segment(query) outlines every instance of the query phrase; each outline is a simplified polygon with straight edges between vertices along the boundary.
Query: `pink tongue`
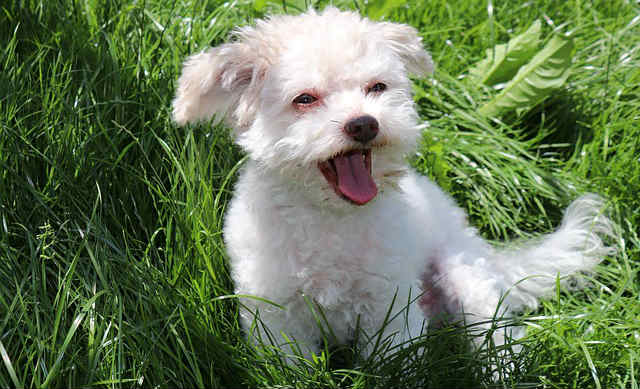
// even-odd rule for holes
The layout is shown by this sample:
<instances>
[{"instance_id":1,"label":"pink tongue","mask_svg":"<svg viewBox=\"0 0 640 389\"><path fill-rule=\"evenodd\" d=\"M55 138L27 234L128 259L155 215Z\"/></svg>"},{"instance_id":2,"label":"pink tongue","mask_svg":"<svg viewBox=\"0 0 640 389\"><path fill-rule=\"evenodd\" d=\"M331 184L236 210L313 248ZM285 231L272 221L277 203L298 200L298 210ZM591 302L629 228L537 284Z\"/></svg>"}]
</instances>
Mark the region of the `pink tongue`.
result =
<instances>
[{"instance_id":1,"label":"pink tongue","mask_svg":"<svg viewBox=\"0 0 640 389\"><path fill-rule=\"evenodd\" d=\"M365 164L362 154L359 152L352 153L338 156L333 159L338 178L338 189L340 193L355 203L361 205L365 204L375 197L377 193L377 187Z\"/></svg>"}]
</instances>

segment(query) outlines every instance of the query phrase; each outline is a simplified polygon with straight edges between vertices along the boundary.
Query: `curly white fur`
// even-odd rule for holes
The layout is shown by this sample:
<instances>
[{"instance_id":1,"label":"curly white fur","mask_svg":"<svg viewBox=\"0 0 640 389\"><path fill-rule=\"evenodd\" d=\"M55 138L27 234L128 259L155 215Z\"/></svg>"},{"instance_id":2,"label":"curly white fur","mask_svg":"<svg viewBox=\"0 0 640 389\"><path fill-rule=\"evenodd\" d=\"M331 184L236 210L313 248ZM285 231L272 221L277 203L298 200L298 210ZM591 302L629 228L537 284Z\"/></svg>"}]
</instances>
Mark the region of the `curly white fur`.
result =
<instances>
[{"instance_id":1,"label":"curly white fur","mask_svg":"<svg viewBox=\"0 0 640 389\"><path fill-rule=\"evenodd\" d=\"M240 176L226 219L224 233L237 294L256 296L279 304L279 308L258 299L243 299L242 323L250 331L255 311L280 344L293 337L310 352L315 352L322 335L305 299L320 305L339 342L350 341L357 322L370 335L380 329L393 299L397 301L392 317L410 301L409 311L388 323L384 333L394 335L394 342L403 342L421 333L425 323L434 323L443 315L464 315L469 323L493 318L502 297L502 314L537 305L538 298L553 291L557 278L592 269L610 251L598 236L612 234L612 223L601 214L602 202L594 194L582 197L569 206L559 230L539 240L501 251L490 246L467 224L465 214L437 185L408 169L404 156L414 148L421 130L413 103L408 73L423 77L432 71L432 63L416 30L401 24L372 22L353 13L328 8L321 13L312 11L296 16L276 16L236 31L232 42L187 58L173 105L174 120L180 124L218 116L234 129L235 140L250 156ZM322 174L318 164L360 147L373 150L371 174L379 193L362 207L344 199ZM374 116L380 127L375 138L363 145L345 133L345 122L362 115ZM292 102L305 92L318 101L307 109ZM383 83L386 89L379 93L368 92L374 83Z\"/></svg>"}]
</instances>

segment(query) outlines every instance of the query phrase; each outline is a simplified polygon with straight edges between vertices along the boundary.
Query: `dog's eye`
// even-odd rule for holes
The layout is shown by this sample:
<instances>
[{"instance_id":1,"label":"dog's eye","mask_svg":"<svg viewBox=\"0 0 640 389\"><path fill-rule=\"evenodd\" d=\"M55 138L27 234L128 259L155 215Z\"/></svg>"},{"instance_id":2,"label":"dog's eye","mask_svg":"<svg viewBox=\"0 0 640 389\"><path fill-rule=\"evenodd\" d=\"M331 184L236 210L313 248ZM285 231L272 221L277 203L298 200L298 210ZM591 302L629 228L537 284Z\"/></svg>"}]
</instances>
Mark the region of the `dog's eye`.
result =
<instances>
[{"instance_id":1,"label":"dog's eye","mask_svg":"<svg viewBox=\"0 0 640 389\"><path fill-rule=\"evenodd\" d=\"M371 86L367 89L367 93L380 93L386 90L387 89L387 85L383 83L379 82Z\"/></svg>"},{"instance_id":2,"label":"dog's eye","mask_svg":"<svg viewBox=\"0 0 640 389\"><path fill-rule=\"evenodd\" d=\"M318 100L316 97L307 93L303 93L295 98L293 101L293 104L298 105L308 105L313 103Z\"/></svg>"}]
</instances>

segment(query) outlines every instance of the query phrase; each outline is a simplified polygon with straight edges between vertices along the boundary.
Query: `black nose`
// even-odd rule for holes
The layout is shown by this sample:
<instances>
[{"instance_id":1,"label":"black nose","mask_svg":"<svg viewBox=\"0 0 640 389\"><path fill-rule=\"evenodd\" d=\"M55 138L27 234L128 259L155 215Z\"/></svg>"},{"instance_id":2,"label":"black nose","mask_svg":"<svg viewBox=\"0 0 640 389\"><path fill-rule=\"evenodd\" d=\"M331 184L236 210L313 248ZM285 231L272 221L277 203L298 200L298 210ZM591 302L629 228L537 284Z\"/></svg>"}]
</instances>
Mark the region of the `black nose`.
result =
<instances>
[{"instance_id":1,"label":"black nose","mask_svg":"<svg viewBox=\"0 0 640 389\"><path fill-rule=\"evenodd\" d=\"M361 143L365 143L375 138L379 130L379 125L377 120L373 117L369 115L364 115L350 120L344 125L344 130L349 137Z\"/></svg>"}]
</instances>

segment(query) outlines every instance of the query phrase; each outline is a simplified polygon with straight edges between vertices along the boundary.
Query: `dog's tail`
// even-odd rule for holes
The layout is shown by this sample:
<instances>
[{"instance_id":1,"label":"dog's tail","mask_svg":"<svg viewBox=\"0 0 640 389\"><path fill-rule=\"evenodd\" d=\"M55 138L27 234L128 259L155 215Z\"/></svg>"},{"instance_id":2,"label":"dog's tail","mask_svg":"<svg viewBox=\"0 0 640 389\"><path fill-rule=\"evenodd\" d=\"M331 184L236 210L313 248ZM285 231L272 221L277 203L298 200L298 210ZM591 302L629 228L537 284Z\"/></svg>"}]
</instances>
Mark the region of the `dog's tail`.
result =
<instances>
[{"instance_id":1,"label":"dog's tail","mask_svg":"<svg viewBox=\"0 0 640 389\"><path fill-rule=\"evenodd\" d=\"M525 244L516 249L511 248L498 251L493 264L504 277L508 287L504 300L509 310L518 310L526 307L535 309L538 304L538 298L550 295L554 290L558 279L566 285L570 281L579 287L584 281L579 278L580 273L589 272L608 255L613 255L617 251L603 242L603 237L615 238L614 223L603 214L604 208L603 200L598 195L588 194L577 199L567 208L561 225L558 230L537 240Z\"/></svg>"}]
</instances>

